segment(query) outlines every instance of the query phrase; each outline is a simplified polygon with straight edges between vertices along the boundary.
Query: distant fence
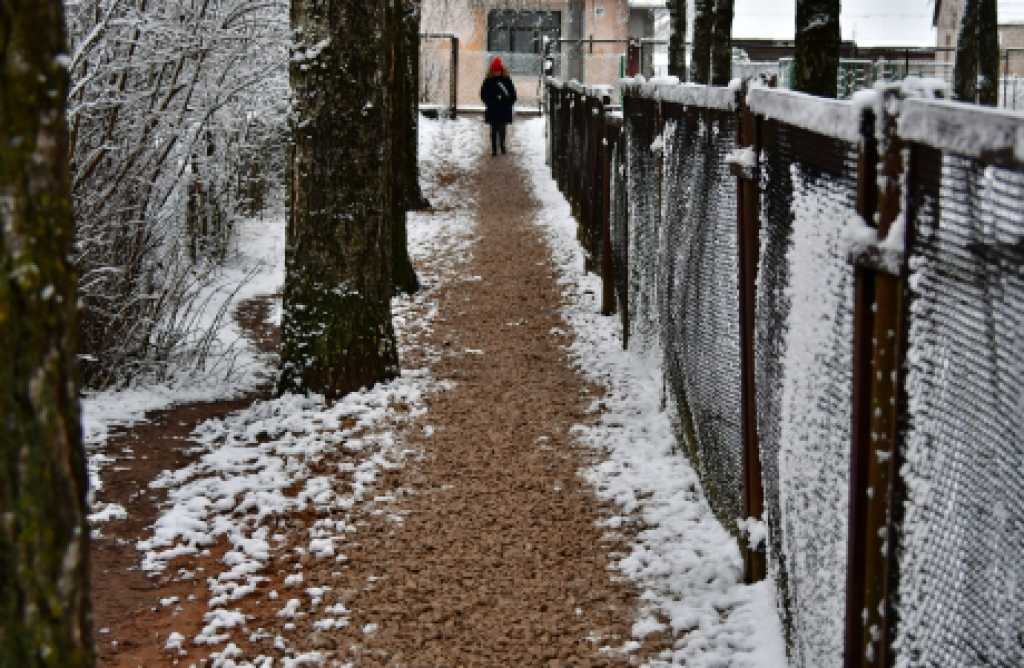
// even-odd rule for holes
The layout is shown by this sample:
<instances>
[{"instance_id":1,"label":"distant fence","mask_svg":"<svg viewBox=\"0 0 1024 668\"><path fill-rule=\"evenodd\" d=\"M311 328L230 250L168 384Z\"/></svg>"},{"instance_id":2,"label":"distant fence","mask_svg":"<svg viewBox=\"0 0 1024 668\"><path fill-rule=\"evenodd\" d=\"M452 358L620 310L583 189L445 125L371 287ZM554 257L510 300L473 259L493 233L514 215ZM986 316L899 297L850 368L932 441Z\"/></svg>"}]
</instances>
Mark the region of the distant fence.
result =
<instances>
[{"instance_id":1,"label":"distant fence","mask_svg":"<svg viewBox=\"0 0 1024 668\"><path fill-rule=\"evenodd\" d=\"M909 95L922 86L890 87L868 106L764 88L732 89L625 81L621 109L606 90L548 80L549 157L553 175L571 203L592 268L603 278L602 311L624 319L624 344L660 366L681 447L693 461L715 514L739 537L765 520L768 539L744 550L746 578L774 580L792 665L810 668L837 666L1024 666L1024 659L1024 355L1024 116Z\"/></svg>"}]
</instances>

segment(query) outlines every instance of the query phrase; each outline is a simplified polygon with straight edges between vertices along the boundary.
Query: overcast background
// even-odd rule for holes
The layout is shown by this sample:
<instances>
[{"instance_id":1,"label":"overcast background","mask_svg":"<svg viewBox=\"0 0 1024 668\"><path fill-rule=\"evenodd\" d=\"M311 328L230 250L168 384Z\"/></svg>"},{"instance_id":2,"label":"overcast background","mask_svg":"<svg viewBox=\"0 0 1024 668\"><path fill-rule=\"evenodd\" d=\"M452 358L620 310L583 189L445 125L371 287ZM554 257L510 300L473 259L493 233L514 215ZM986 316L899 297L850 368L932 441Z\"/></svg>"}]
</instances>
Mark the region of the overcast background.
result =
<instances>
[{"instance_id":1,"label":"overcast background","mask_svg":"<svg viewBox=\"0 0 1024 668\"><path fill-rule=\"evenodd\" d=\"M935 32L931 25L935 0L843 0L841 20L842 36L843 40L855 40L860 46L935 46ZM733 36L737 38L759 38L794 39L795 0L735 0L735 13ZM1024 22L1024 0L999 0L999 23Z\"/></svg>"}]
</instances>

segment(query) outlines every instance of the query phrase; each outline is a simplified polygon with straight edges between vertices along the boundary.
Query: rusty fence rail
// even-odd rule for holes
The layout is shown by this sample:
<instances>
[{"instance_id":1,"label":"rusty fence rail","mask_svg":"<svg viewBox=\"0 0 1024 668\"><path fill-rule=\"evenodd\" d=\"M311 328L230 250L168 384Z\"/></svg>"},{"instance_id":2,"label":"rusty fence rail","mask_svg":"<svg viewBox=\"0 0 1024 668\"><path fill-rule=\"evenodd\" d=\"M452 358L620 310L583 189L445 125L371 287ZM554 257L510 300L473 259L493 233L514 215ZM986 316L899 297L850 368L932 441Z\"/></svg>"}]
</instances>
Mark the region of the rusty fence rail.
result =
<instances>
[{"instance_id":1,"label":"rusty fence rail","mask_svg":"<svg viewBox=\"0 0 1024 668\"><path fill-rule=\"evenodd\" d=\"M1024 116L920 97L921 87L893 86L855 104L756 87L741 90L623 81L623 108L614 106L606 90L546 81L549 165L576 218L590 268L603 279L602 312L623 318L623 345L660 362L681 449L692 459L716 516L742 542L747 581L772 578L793 666L1024 666L1024 564L1024 359ZM763 525L768 539L753 545L750 539Z\"/></svg>"}]
</instances>

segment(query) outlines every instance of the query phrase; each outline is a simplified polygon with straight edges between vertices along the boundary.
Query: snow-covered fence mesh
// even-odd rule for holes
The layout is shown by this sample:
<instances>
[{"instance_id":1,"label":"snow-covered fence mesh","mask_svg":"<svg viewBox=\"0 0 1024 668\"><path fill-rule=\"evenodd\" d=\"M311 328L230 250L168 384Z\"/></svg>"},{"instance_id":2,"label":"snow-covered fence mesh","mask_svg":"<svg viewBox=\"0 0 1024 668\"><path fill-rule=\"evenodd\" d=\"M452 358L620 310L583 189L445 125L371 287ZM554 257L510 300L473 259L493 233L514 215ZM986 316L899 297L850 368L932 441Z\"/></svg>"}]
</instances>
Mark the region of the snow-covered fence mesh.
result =
<instances>
[{"instance_id":1,"label":"snow-covered fence mesh","mask_svg":"<svg viewBox=\"0 0 1024 668\"><path fill-rule=\"evenodd\" d=\"M681 441L700 473L713 509L727 527L736 531L735 520L743 516L739 310L737 289L736 180L726 159L733 148L736 120L733 95L710 96L704 87L687 87L685 100L633 94L633 88L627 88L625 115L630 135L630 203L628 299L632 341L663 369L666 391Z\"/></svg>"},{"instance_id":2,"label":"snow-covered fence mesh","mask_svg":"<svg viewBox=\"0 0 1024 668\"><path fill-rule=\"evenodd\" d=\"M900 122L900 132L909 142L909 346L906 365L906 415L902 438L901 477L905 491L896 557L898 563L896 662L897 666L1024 666L1024 559L1024 315L1024 117L941 102L906 101Z\"/></svg>"},{"instance_id":3,"label":"snow-covered fence mesh","mask_svg":"<svg viewBox=\"0 0 1024 668\"><path fill-rule=\"evenodd\" d=\"M763 474L770 571L775 580L790 641L790 654L796 666L833 666L842 655L845 605L851 428L854 277L841 236L847 221L857 215L857 181L858 135L850 104L755 88L748 97L748 109L762 118L759 175L761 237L756 301L755 368L757 430Z\"/></svg>"},{"instance_id":4,"label":"snow-covered fence mesh","mask_svg":"<svg viewBox=\"0 0 1024 668\"><path fill-rule=\"evenodd\" d=\"M763 577L757 554L765 549L794 667L1014 665L1024 664L1024 600L1019 595L1024 528L1024 339L1020 337L1024 284L1024 116L931 99L938 85L914 79L843 102L754 87L738 98L735 90L624 81L624 137L610 144L606 242L612 257L602 276L624 316L624 343L664 375L667 408L678 418L680 444L699 472L709 501L724 525L744 539L747 579ZM551 165L573 193L573 170L589 170L588 154L571 141L569 124L590 116L549 119ZM580 88L578 107L589 108Z\"/></svg>"}]
</instances>

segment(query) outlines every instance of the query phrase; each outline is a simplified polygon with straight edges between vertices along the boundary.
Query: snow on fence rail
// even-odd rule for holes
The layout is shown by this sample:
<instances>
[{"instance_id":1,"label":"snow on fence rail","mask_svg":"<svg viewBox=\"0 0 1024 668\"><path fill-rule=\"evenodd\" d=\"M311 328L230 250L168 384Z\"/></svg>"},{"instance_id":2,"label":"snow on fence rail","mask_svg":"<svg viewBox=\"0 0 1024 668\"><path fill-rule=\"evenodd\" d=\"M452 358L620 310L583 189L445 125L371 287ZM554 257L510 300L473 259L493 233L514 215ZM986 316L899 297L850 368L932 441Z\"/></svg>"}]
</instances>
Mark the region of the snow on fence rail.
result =
<instances>
[{"instance_id":1,"label":"snow on fence rail","mask_svg":"<svg viewBox=\"0 0 1024 668\"><path fill-rule=\"evenodd\" d=\"M602 312L621 314L624 346L660 365L680 444L700 473L709 501L724 525L752 545L744 549L747 579L769 578L775 586L793 665L819 668L838 666L1024 665L1024 605L1015 584L1024 581L1024 566L1017 556L1024 548L1024 337L1024 116L915 97L929 88L913 82L859 95L852 103L817 99L787 91L718 89L624 79L622 108L613 105L607 92L547 80L549 158L553 175L573 207L591 268L603 277Z\"/></svg>"}]
</instances>

